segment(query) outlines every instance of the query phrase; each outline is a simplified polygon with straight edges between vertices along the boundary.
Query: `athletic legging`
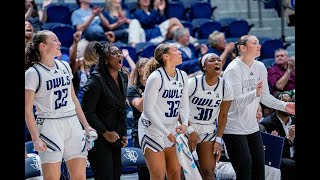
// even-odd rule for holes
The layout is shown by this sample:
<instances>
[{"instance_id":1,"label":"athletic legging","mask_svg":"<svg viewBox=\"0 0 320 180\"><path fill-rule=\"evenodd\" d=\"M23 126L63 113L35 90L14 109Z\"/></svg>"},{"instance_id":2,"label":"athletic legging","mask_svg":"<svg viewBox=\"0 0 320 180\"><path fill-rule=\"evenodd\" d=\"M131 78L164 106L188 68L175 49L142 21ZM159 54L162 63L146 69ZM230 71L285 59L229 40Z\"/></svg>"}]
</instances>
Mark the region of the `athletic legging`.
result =
<instances>
[{"instance_id":1,"label":"athletic legging","mask_svg":"<svg viewBox=\"0 0 320 180\"><path fill-rule=\"evenodd\" d=\"M265 160L263 144L262 138L260 132L260 131L254 133L246 135L242 135L226 134L223 135L223 139L225 143L228 155L235 171L236 172L237 180L265 180Z\"/></svg>"}]
</instances>

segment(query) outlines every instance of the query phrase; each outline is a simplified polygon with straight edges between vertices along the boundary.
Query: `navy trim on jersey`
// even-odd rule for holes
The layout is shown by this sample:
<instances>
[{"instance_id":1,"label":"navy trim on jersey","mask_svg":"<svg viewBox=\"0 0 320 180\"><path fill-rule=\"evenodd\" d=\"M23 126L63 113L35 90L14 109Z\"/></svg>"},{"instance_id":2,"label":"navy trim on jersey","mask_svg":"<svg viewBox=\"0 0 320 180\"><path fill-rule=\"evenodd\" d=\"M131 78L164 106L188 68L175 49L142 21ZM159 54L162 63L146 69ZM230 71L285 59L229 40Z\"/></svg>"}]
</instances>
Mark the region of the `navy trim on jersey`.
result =
<instances>
[{"instance_id":1,"label":"navy trim on jersey","mask_svg":"<svg viewBox=\"0 0 320 180\"><path fill-rule=\"evenodd\" d=\"M164 82L163 77L161 71L159 69L157 70L160 74L161 80L161 85L159 89L159 93L161 89L162 89L163 85L163 80Z\"/></svg>"},{"instance_id":2,"label":"navy trim on jersey","mask_svg":"<svg viewBox=\"0 0 320 180\"><path fill-rule=\"evenodd\" d=\"M222 79L223 83L223 90L222 88L223 93L223 97L222 100L224 97L225 87L225 83L224 79Z\"/></svg>"},{"instance_id":3,"label":"navy trim on jersey","mask_svg":"<svg viewBox=\"0 0 320 180\"><path fill-rule=\"evenodd\" d=\"M57 63L56 62L55 60L54 62L56 66L58 70L59 68L59 67Z\"/></svg>"},{"instance_id":4,"label":"navy trim on jersey","mask_svg":"<svg viewBox=\"0 0 320 180\"><path fill-rule=\"evenodd\" d=\"M40 63L37 63L45 69L45 70L50 71L50 69L49 69Z\"/></svg>"},{"instance_id":5,"label":"navy trim on jersey","mask_svg":"<svg viewBox=\"0 0 320 180\"><path fill-rule=\"evenodd\" d=\"M70 77L70 73L69 70L66 65L62 62L61 62L65 67L67 70Z\"/></svg>"},{"instance_id":6,"label":"navy trim on jersey","mask_svg":"<svg viewBox=\"0 0 320 180\"><path fill-rule=\"evenodd\" d=\"M164 71L169 81L170 81L170 77L169 76L163 67L162 68ZM175 69L176 73L176 81L178 81L178 76L177 69Z\"/></svg>"},{"instance_id":7,"label":"navy trim on jersey","mask_svg":"<svg viewBox=\"0 0 320 180\"><path fill-rule=\"evenodd\" d=\"M192 94L190 95L193 96L194 95L197 89L198 83L196 76L194 76L195 82L195 88Z\"/></svg>"},{"instance_id":8,"label":"navy trim on jersey","mask_svg":"<svg viewBox=\"0 0 320 180\"><path fill-rule=\"evenodd\" d=\"M39 70L34 66L32 66L36 71L38 75L39 79L39 83L36 89L35 93L37 93L41 85L40 81L41 83L41 78Z\"/></svg>"},{"instance_id":9,"label":"navy trim on jersey","mask_svg":"<svg viewBox=\"0 0 320 180\"><path fill-rule=\"evenodd\" d=\"M205 91L204 84L204 76L206 75L203 75L202 78L202 87L203 91ZM216 86L213 91L216 91L217 87L219 86L220 78L218 77L217 85Z\"/></svg>"},{"instance_id":10,"label":"navy trim on jersey","mask_svg":"<svg viewBox=\"0 0 320 180\"><path fill-rule=\"evenodd\" d=\"M182 77L183 85L184 87L184 80L181 70L179 70L181 77ZM177 77L177 79L178 79L178 78Z\"/></svg>"}]
</instances>

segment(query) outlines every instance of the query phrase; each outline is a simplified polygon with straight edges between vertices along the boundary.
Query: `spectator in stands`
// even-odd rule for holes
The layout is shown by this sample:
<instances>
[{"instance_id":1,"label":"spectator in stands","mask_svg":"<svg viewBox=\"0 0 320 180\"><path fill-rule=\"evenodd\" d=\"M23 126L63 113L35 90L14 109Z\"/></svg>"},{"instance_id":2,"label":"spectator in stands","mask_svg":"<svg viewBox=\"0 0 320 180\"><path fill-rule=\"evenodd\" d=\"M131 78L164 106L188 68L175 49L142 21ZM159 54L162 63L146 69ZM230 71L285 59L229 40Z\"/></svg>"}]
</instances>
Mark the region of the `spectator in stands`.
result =
<instances>
[{"instance_id":1,"label":"spectator in stands","mask_svg":"<svg viewBox=\"0 0 320 180\"><path fill-rule=\"evenodd\" d=\"M168 0L150 0L150 6L149 4L150 9L155 9L156 11L160 11L161 15L163 15L167 20L168 18L168 2L169 4ZM164 8L165 9L161 10L162 7L160 6L164 6Z\"/></svg>"},{"instance_id":2,"label":"spectator in stands","mask_svg":"<svg viewBox=\"0 0 320 180\"><path fill-rule=\"evenodd\" d=\"M112 42L111 38L114 38L115 34L111 31L105 32L104 29L109 23L102 13L103 8L99 7L95 5L91 7L91 5L90 7L91 1L89 0L76 0L77 4L79 5L79 9L76 10L72 12L71 19L72 24L76 29L78 31L83 31L82 36L88 41L108 41Z\"/></svg>"},{"instance_id":3,"label":"spectator in stands","mask_svg":"<svg viewBox=\"0 0 320 180\"><path fill-rule=\"evenodd\" d=\"M256 116L257 122L259 126L259 128L261 132L265 132L265 129L263 125L259 123L263 120L264 116L263 115L261 103L260 103L257 110Z\"/></svg>"},{"instance_id":4,"label":"spectator in stands","mask_svg":"<svg viewBox=\"0 0 320 180\"><path fill-rule=\"evenodd\" d=\"M75 78L79 78L79 90L77 94L78 100L79 98L80 103L82 103L83 91L84 86L86 82L95 68L98 63L98 56L94 47L95 45L98 41L90 41L86 47L85 47L83 56L76 60L80 62L78 63L80 66L77 70L77 75L79 75Z\"/></svg>"},{"instance_id":5,"label":"spectator in stands","mask_svg":"<svg viewBox=\"0 0 320 180\"><path fill-rule=\"evenodd\" d=\"M226 43L226 41L225 36L223 32L215 31L210 34L208 39L209 43L209 47L208 52L210 53L214 53L220 56L220 58L222 61L223 67L223 71L227 66L236 56L234 52L234 47L235 49L234 42Z\"/></svg>"},{"instance_id":6,"label":"spectator in stands","mask_svg":"<svg viewBox=\"0 0 320 180\"><path fill-rule=\"evenodd\" d=\"M133 70L133 75L131 80L132 84L129 86L127 96L128 99L133 111L133 120L134 118L131 135L133 147L141 148L139 144L138 131L138 121L140 117L143 110L143 94L146 82L146 80L144 77L144 69L145 65L149 59L147 58L140 58L136 63L136 68L137 69ZM138 167L138 171L139 179L142 180L149 180L150 176L148 168L145 166L140 166Z\"/></svg>"},{"instance_id":7,"label":"spectator in stands","mask_svg":"<svg viewBox=\"0 0 320 180\"><path fill-rule=\"evenodd\" d=\"M191 152L196 150L199 158L200 169L199 170L203 179L208 180L214 179L214 173L216 162L219 161L221 154L222 136L226 124L228 111L233 99L233 94L232 87L227 84L220 76L222 65L219 56L213 53L209 53L204 55L199 62L200 68L203 74L193 78L189 78L188 82L189 104L190 111L189 116L189 125L187 129L189 147Z\"/></svg>"},{"instance_id":8,"label":"spectator in stands","mask_svg":"<svg viewBox=\"0 0 320 180\"><path fill-rule=\"evenodd\" d=\"M261 45L259 44L259 40L254 35L244 35L239 38L236 47L236 53L237 57L228 65L223 75L225 82L232 86L234 94L234 99L231 104L228 114L227 124L224 131L223 139L226 144L229 157L237 175L237 179L254 179L265 180L265 164L263 144L256 117L256 112L260 101L269 107L294 114L295 112L295 103L291 102L284 102L273 97L269 92L267 77L267 72L266 68L262 62L255 60L260 54Z\"/></svg>"},{"instance_id":9,"label":"spectator in stands","mask_svg":"<svg viewBox=\"0 0 320 180\"><path fill-rule=\"evenodd\" d=\"M34 28L34 32L41 30L41 25L47 21L47 12L46 10L48 6L52 3L52 0L45 0L42 2L42 6L41 10L38 10L38 6L35 2L34 0L25 0L25 21L29 21L32 25Z\"/></svg>"},{"instance_id":10,"label":"spectator in stands","mask_svg":"<svg viewBox=\"0 0 320 180\"><path fill-rule=\"evenodd\" d=\"M103 12L103 15L108 19L109 23L105 29L113 31L115 34L115 41L119 41L119 40L123 43L129 44L134 47L136 43L146 42L146 36L144 30L141 26L140 22L136 19L133 19L133 17L130 13L129 11L123 10L121 4L122 0L106 0L106 8L105 6L106 11Z\"/></svg>"},{"instance_id":11,"label":"spectator in stands","mask_svg":"<svg viewBox=\"0 0 320 180\"><path fill-rule=\"evenodd\" d=\"M270 107L263 105L265 104L260 103L261 107L262 107L262 111L263 117L267 117L269 115L273 113L274 109Z\"/></svg>"},{"instance_id":12,"label":"spectator in stands","mask_svg":"<svg viewBox=\"0 0 320 180\"><path fill-rule=\"evenodd\" d=\"M94 47L99 57L97 67L91 74L84 87L84 92L82 100L82 105L84 113L88 120L89 124L97 130L98 137L93 148L88 152L88 159L94 174L94 179L115 179L119 180L121 175L121 148L126 146L128 142L127 137L127 132L125 108L128 81L127 76L124 72L121 71L123 58L121 50L113 44L108 43L102 44L99 41Z\"/></svg>"},{"instance_id":13,"label":"spectator in stands","mask_svg":"<svg viewBox=\"0 0 320 180\"><path fill-rule=\"evenodd\" d=\"M267 133L272 133L281 137L285 137L283 149L280 170L281 168L281 179L286 180L292 180L296 179L295 176L295 120L295 116L283 111L276 110L275 112L270 115L266 117L260 122L266 129ZM279 92L275 94L276 98L285 102L292 102L292 97L289 92L285 91L283 92Z\"/></svg>"},{"instance_id":14,"label":"spectator in stands","mask_svg":"<svg viewBox=\"0 0 320 180\"><path fill-rule=\"evenodd\" d=\"M25 120L29 131L31 135L35 151L38 151L42 166L42 170L44 179L59 179L62 159L66 162L71 179L85 180L86 176L85 172L86 168L87 149L85 147L85 135L83 131L84 128L86 133L89 137L89 131L95 131L88 123L75 94L71 80L73 78L70 66L64 61L55 60L55 57L61 55L60 48L61 44L56 36L53 32L46 30L38 31L27 45L25 52ZM33 110L34 104L36 107L36 113L37 118L35 119Z\"/></svg>"},{"instance_id":15,"label":"spectator in stands","mask_svg":"<svg viewBox=\"0 0 320 180\"><path fill-rule=\"evenodd\" d=\"M197 52L196 47L192 44L190 42L190 32L188 28L183 27L181 28L177 28L175 32L174 33L174 41L175 41L177 46L182 53L183 61L201 57L208 52L208 48L206 44L201 44L200 52L201 53Z\"/></svg>"},{"instance_id":16,"label":"spectator in stands","mask_svg":"<svg viewBox=\"0 0 320 180\"><path fill-rule=\"evenodd\" d=\"M135 10L133 14L136 19L138 19L142 26L142 27L145 31L146 37L146 41L149 41L153 43L157 44L164 41L166 38L169 39L173 39L173 34L176 29L183 26L179 20L179 19L175 18L175 17L167 19L164 14L164 10L166 6L166 2L162 0L160 4L158 5L158 9L150 9L150 0L138 0L138 8Z\"/></svg>"},{"instance_id":17,"label":"spectator in stands","mask_svg":"<svg viewBox=\"0 0 320 180\"><path fill-rule=\"evenodd\" d=\"M34 34L34 30L32 25L29 21L25 21L25 48L27 44L27 43L31 41Z\"/></svg>"},{"instance_id":18,"label":"spectator in stands","mask_svg":"<svg viewBox=\"0 0 320 180\"><path fill-rule=\"evenodd\" d=\"M197 51L195 45L190 43L190 33L188 28L182 27L184 28L178 28L174 33L174 39L175 43L180 51L182 52L183 63L178 66L179 69L184 70L188 75L197 71L201 71L199 68L199 60L198 58L202 56L208 51L208 47L204 44L201 44L200 52Z\"/></svg>"},{"instance_id":19,"label":"spectator in stands","mask_svg":"<svg viewBox=\"0 0 320 180\"><path fill-rule=\"evenodd\" d=\"M294 56L290 57L288 57L288 52L284 49L281 48L276 50L274 54L275 56L275 65L272 67L268 69L268 82L271 87L272 94L274 94L277 92L287 91L295 89L295 58Z\"/></svg>"}]
</instances>

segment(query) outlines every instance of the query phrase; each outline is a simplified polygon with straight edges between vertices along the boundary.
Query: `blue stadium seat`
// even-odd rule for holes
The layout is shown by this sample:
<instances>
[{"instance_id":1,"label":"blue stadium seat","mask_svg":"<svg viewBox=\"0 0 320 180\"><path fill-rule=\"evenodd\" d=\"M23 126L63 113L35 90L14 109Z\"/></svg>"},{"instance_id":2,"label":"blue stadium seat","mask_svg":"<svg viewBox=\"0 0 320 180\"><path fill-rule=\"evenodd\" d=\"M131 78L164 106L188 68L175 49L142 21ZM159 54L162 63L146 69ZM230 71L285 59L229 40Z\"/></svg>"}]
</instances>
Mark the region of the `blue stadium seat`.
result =
<instances>
[{"instance_id":1,"label":"blue stadium seat","mask_svg":"<svg viewBox=\"0 0 320 180\"><path fill-rule=\"evenodd\" d=\"M36 151L34 149L33 142L31 141L27 141L26 143L25 141L25 146L27 153L36 153Z\"/></svg>"},{"instance_id":2,"label":"blue stadium seat","mask_svg":"<svg viewBox=\"0 0 320 180\"><path fill-rule=\"evenodd\" d=\"M184 5L181 1L177 1L175 2L169 2L168 7L168 16L169 18L174 17L178 18L180 20L189 20L189 19L186 13L185 14L185 9Z\"/></svg>"},{"instance_id":3,"label":"blue stadium seat","mask_svg":"<svg viewBox=\"0 0 320 180\"><path fill-rule=\"evenodd\" d=\"M279 49L280 48L284 48L283 41L280 39L270 39L272 40L267 40L262 43L261 46L261 54L260 58L262 59L269 58L274 58L274 54L275 50Z\"/></svg>"},{"instance_id":4,"label":"blue stadium seat","mask_svg":"<svg viewBox=\"0 0 320 180\"><path fill-rule=\"evenodd\" d=\"M146 165L145 160L142 149L134 147L125 147L121 149L122 169L122 173L133 173L138 171L137 166L144 166Z\"/></svg>"},{"instance_id":5,"label":"blue stadium seat","mask_svg":"<svg viewBox=\"0 0 320 180\"><path fill-rule=\"evenodd\" d=\"M144 57L149 58L154 56L154 51L156 47L157 46L153 44L149 44L151 45L146 46L142 51L140 54L140 57Z\"/></svg>"},{"instance_id":6,"label":"blue stadium seat","mask_svg":"<svg viewBox=\"0 0 320 180\"><path fill-rule=\"evenodd\" d=\"M195 35L193 30L193 26L190 21L186 21L182 20L181 22L183 26L189 29L190 35L194 37Z\"/></svg>"},{"instance_id":7,"label":"blue stadium seat","mask_svg":"<svg viewBox=\"0 0 320 180\"><path fill-rule=\"evenodd\" d=\"M61 41L61 46L67 47L68 48L72 45L73 41L73 35L75 31L73 27L73 26L65 24L60 24L51 28L51 31L55 33L59 39L60 43Z\"/></svg>"},{"instance_id":8,"label":"blue stadium seat","mask_svg":"<svg viewBox=\"0 0 320 180\"><path fill-rule=\"evenodd\" d=\"M42 176L42 172L41 165L40 157L38 155L34 155L34 156L29 157L25 159L25 179L36 177Z\"/></svg>"},{"instance_id":9,"label":"blue stadium seat","mask_svg":"<svg viewBox=\"0 0 320 180\"><path fill-rule=\"evenodd\" d=\"M47 9L47 23L53 22L57 22L65 24L70 24L71 26L71 12L68 6L62 5L50 5Z\"/></svg>"},{"instance_id":10,"label":"blue stadium seat","mask_svg":"<svg viewBox=\"0 0 320 180\"><path fill-rule=\"evenodd\" d=\"M236 37L229 37L231 38L226 38L226 42L228 43L233 42L235 43L239 41L237 40L240 38Z\"/></svg>"},{"instance_id":11,"label":"blue stadium seat","mask_svg":"<svg viewBox=\"0 0 320 180\"><path fill-rule=\"evenodd\" d=\"M194 1L196 2L192 2L190 6L190 19L192 20L196 18L206 18L211 19L211 17L214 11L217 7L218 6L211 7L211 4L207 2L200 2Z\"/></svg>"},{"instance_id":12,"label":"blue stadium seat","mask_svg":"<svg viewBox=\"0 0 320 180\"><path fill-rule=\"evenodd\" d=\"M231 22L226 30L225 34L226 38L233 37L240 37L244 35L247 35L252 27L255 25L253 24L249 25L248 21L241 19L240 20L236 20Z\"/></svg>"},{"instance_id":13,"label":"blue stadium seat","mask_svg":"<svg viewBox=\"0 0 320 180\"><path fill-rule=\"evenodd\" d=\"M199 33L197 37L197 38L201 39L205 39L209 37L210 34L214 31L220 31L222 26L221 27L221 23L217 21L209 21L207 22L206 22L200 25L199 29Z\"/></svg>"},{"instance_id":14,"label":"blue stadium seat","mask_svg":"<svg viewBox=\"0 0 320 180\"><path fill-rule=\"evenodd\" d=\"M261 61L265 66L267 69L271 67L275 64L275 59L273 58L264 58L266 59L261 59Z\"/></svg>"}]
</instances>

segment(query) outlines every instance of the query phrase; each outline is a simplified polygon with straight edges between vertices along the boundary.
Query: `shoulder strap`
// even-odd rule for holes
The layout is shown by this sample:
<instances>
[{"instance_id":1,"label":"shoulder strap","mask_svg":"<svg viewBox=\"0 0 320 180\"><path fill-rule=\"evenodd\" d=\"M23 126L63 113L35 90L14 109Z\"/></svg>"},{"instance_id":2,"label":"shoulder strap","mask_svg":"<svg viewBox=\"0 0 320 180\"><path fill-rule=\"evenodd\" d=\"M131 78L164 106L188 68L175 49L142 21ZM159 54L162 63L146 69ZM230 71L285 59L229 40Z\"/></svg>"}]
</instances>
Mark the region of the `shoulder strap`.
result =
<instances>
[{"instance_id":1,"label":"shoulder strap","mask_svg":"<svg viewBox=\"0 0 320 180\"><path fill-rule=\"evenodd\" d=\"M164 82L163 77L161 71L159 69L157 70L160 74L161 80L161 85L159 89L159 93L161 89L162 89L163 85L163 80Z\"/></svg>"},{"instance_id":2,"label":"shoulder strap","mask_svg":"<svg viewBox=\"0 0 320 180\"><path fill-rule=\"evenodd\" d=\"M34 66L30 66L33 67L35 69L38 75L39 79L39 83L36 89L35 93L37 93L41 85L41 78L39 70Z\"/></svg>"},{"instance_id":3,"label":"shoulder strap","mask_svg":"<svg viewBox=\"0 0 320 180\"><path fill-rule=\"evenodd\" d=\"M191 95L192 97L195 93L198 85L198 81L196 76L194 77L195 81L195 88L192 94Z\"/></svg>"}]
</instances>

